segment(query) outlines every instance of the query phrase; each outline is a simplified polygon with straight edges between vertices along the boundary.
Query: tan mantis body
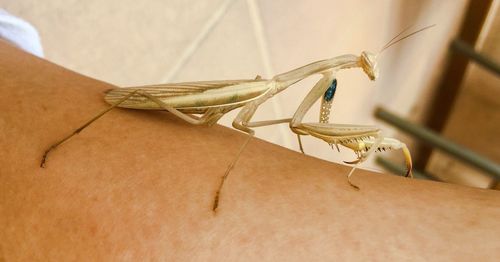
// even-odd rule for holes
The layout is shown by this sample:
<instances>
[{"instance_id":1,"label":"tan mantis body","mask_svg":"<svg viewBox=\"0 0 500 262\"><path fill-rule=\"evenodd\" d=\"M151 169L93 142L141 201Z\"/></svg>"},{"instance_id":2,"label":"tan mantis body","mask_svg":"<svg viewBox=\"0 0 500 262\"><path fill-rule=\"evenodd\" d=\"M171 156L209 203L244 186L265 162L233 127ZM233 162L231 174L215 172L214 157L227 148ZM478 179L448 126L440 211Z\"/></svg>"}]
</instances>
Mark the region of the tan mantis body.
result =
<instances>
[{"instance_id":1,"label":"tan mantis body","mask_svg":"<svg viewBox=\"0 0 500 262\"><path fill-rule=\"evenodd\" d=\"M337 72L342 69L355 68L361 68L372 81L378 78L377 57L369 52L362 52L360 56L352 55L345 55L316 62L276 76L271 79L235 80L211 81L167 84L112 89L107 92L105 99L111 106L94 117L72 133L53 145L44 153L40 167L44 167L48 154L54 149L115 107L151 110L166 110L191 124L202 125L213 125L226 113L237 108L243 107L233 122L233 127L246 133L250 136L242 146L237 156L228 167L222 179L216 194L213 208L214 212L218 206L219 195L225 179L236 162L254 132L253 127L272 125L282 123L289 123L291 130L298 135L300 147L303 153L300 135L310 135L323 140L331 145L341 145L354 151L357 155L357 160L346 163L357 164L361 162L374 151L382 151L394 149L402 149L405 155L408 169L406 176L411 176L411 156L405 145L396 139L384 138L377 127L371 126L336 124L328 123L331 101L323 101L320 113L320 123L302 123L303 117L316 101L324 95L326 91L335 79ZM257 108L271 97L292 85L314 74L321 74L322 78L314 86L300 105L292 118L254 122L250 122ZM395 42L389 42L385 48L397 42L430 27L426 27L402 38ZM350 180L354 167L348 175L348 182L354 187ZM199 117L192 114L199 114Z\"/></svg>"},{"instance_id":2,"label":"tan mantis body","mask_svg":"<svg viewBox=\"0 0 500 262\"><path fill-rule=\"evenodd\" d=\"M44 154L41 165L43 167L49 153L62 143L82 130L114 107L153 110L166 110L192 124L203 125L211 125L216 123L224 114L239 107L243 107L232 123L235 128L253 136L255 131L251 127L263 126L282 123L289 123L292 131L299 135L311 135L332 144L348 147L357 153L359 159L355 163L364 159L369 149L373 147L380 150L400 148L405 145L396 140L389 140L385 138L377 143L376 139L381 136L377 127L320 123L302 123L303 116L325 92L338 70L357 67L361 67L370 78L375 80L377 76L377 69L374 56L364 51L361 56L346 55L326 60L319 61L277 76L268 80L257 78L253 80L231 80L196 82L110 89L105 96L105 101L109 103L111 107L102 112L67 137L50 147ZM259 106L273 96L299 81L313 74L322 74L323 78L314 86L299 107L293 118L255 122L249 122ZM222 185L230 170L237 160L238 156L228 168L222 180L216 195L213 210L217 208L220 191ZM411 171L411 159L407 153L408 165ZM241 148L240 153L248 143L248 139ZM191 114L201 114L200 118Z\"/></svg>"}]
</instances>

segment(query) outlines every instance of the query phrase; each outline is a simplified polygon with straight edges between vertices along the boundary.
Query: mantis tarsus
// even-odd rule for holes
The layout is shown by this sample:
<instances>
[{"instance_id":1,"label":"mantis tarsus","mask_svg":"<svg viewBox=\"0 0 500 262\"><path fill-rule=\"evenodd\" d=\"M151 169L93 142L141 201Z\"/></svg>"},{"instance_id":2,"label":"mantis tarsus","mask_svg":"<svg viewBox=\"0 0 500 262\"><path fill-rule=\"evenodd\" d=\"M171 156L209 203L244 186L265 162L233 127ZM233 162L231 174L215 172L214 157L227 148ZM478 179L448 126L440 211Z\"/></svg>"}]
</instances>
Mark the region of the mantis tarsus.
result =
<instances>
[{"instance_id":1,"label":"mantis tarsus","mask_svg":"<svg viewBox=\"0 0 500 262\"><path fill-rule=\"evenodd\" d=\"M354 151L357 155L357 160L345 163L358 164L376 150L402 149L405 155L408 171L406 176L411 176L411 156L405 145L396 139L384 138L377 127L361 125L347 125L328 123L332 101L336 86L336 72L342 69L355 68L362 68L366 75L373 81L378 77L377 56L369 52L363 51L360 56L352 55L345 55L315 62L276 76L271 79L263 79L259 76L251 80L231 80L177 83L111 89L106 93L105 100L111 106L88 121L72 133L48 148L43 155L40 166L44 167L50 152L115 107L149 110L165 110L194 125L213 125L226 113L237 108L242 108L233 122L233 127L248 134L248 138L241 147L237 156L230 164L222 177L214 199L213 211L217 210L221 189L226 178L250 139L255 134L252 128L283 123L288 123L292 131L297 134L301 151L303 151L300 135L310 135L323 140L333 146L341 145ZM250 122L258 107L274 95L286 89L290 86L314 74L321 74L322 78L314 86L300 105L292 118L254 122ZM303 117L316 101L322 97L322 103L319 123L302 123ZM428 26L396 40L404 31L390 41L383 49L432 26ZM349 180L356 165L348 175L348 181L351 186L358 188Z\"/></svg>"}]
</instances>

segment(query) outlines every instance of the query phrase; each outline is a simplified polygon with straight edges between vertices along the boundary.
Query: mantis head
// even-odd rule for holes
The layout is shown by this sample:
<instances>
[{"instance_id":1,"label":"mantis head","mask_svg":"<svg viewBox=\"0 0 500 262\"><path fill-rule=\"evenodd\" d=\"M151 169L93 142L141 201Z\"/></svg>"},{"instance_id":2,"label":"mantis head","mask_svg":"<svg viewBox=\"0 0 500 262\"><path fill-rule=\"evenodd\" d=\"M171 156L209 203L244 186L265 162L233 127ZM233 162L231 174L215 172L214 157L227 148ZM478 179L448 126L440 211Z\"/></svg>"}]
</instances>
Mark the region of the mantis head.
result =
<instances>
[{"instance_id":1,"label":"mantis head","mask_svg":"<svg viewBox=\"0 0 500 262\"><path fill-rule=\"evenodd\" d=\"M364 51L361 54L359 63L360 65L371 80L375 80L378 78L379 72L377 64L377 59L378 55L376 55L370 52ZM405 39L423 31L432 27L436 25L430 25L403 36L401 35L411 27L406 28L393 38L382 48L378 54L381 54L384 50Z\"/></svg>"},{"instance_id":2,"label":"mantis head","mask_svg":"<svg viewBox=\"0 0 500 262\"><path fill-rule=\"evenodd\" d=\"M361 66L370 79L371 80L375 80L379 77L379 72L377 64L377 56L372 53L365 51L361 52L360 61Z\"/></svg>"}]
</instances>

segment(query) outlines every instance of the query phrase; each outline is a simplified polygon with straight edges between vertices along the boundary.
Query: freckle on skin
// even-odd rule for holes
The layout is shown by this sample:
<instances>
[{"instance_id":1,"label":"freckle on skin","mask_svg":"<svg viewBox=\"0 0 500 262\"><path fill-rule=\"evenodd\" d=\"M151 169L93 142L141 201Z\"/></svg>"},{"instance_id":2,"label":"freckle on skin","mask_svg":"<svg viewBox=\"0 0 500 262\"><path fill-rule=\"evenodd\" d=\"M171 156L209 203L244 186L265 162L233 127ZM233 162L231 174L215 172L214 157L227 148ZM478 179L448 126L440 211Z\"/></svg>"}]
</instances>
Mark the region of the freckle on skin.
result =
<instances>
[{"instance_id":1,"label":"freckle on skin","mask_svg":"<svg viewBox=\"0 0 500 262\"><path fill-rule=\"evenodd\" d=\"M33 225L33 229L35 232L39 232L39 226L36 224ZM0 261L2 261L1 259Z\"/></svg>"},{"instance_id":2,"label":"freckle on skin","mask_svg":"<svg viewBox=\"0 0 500 262\"><path fill-rule=\"evenodd\" d=\"M466 224L468 227L472 227L478 225L478 222L480 222L476 219L469 219L466 223Z\"/></svg>"},{"instance_id":3,"label":"freckle on skin","mask_svg":"<svg viewBox=\"0 0 500 262\"><path fill-rule=\"evenodd\" d=\"M318 184L316 185L315 186L315 190L320 192L324 191L324 187L322 185Z\"/></svg>"},{"instance_id":4,"label":"freckle on skin","mask_svg":"<svg viewBox=\"0 0 500 262\"><path fill-rule=\"evenodd\" d=\"M95 235L96 237L97 230L97 226L95 225L91 225L90 224L89 229L90 236L94 237Z\"/></svg>"},{"instance_id":5,"label":"freckle on skin","mask_svg":"<svg viewBox=\"0 0 500 262\"><path fill-rule=\"evenodd\" d=\"M244 246L250 243L251 241L250 242L250 237L246 235L243 235L238 237L237 241L240 245Z\"/></svg>"}]
</instances>

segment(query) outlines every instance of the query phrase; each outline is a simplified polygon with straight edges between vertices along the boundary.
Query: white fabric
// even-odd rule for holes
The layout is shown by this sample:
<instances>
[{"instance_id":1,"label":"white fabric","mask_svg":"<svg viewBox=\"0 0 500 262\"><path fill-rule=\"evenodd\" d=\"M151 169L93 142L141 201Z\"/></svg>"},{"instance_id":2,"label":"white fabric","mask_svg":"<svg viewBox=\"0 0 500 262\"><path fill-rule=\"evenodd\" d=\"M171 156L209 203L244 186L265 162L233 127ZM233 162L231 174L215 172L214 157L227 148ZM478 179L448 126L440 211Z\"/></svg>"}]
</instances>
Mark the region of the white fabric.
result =
<instances>
[{"instance_id":1,"label":"white fabric","mask_svg":"<svg viewBox=\"0 0 500 262\"><path fill-rule=\"evenodd\" d=\"M10 42L25 51L40 57L43 57L43 51L39 35L37 31L32 25L25 21L19 18L14 16L2 9L0 9L0 38L4 39Z\"/></svg>"}]
</instances>

